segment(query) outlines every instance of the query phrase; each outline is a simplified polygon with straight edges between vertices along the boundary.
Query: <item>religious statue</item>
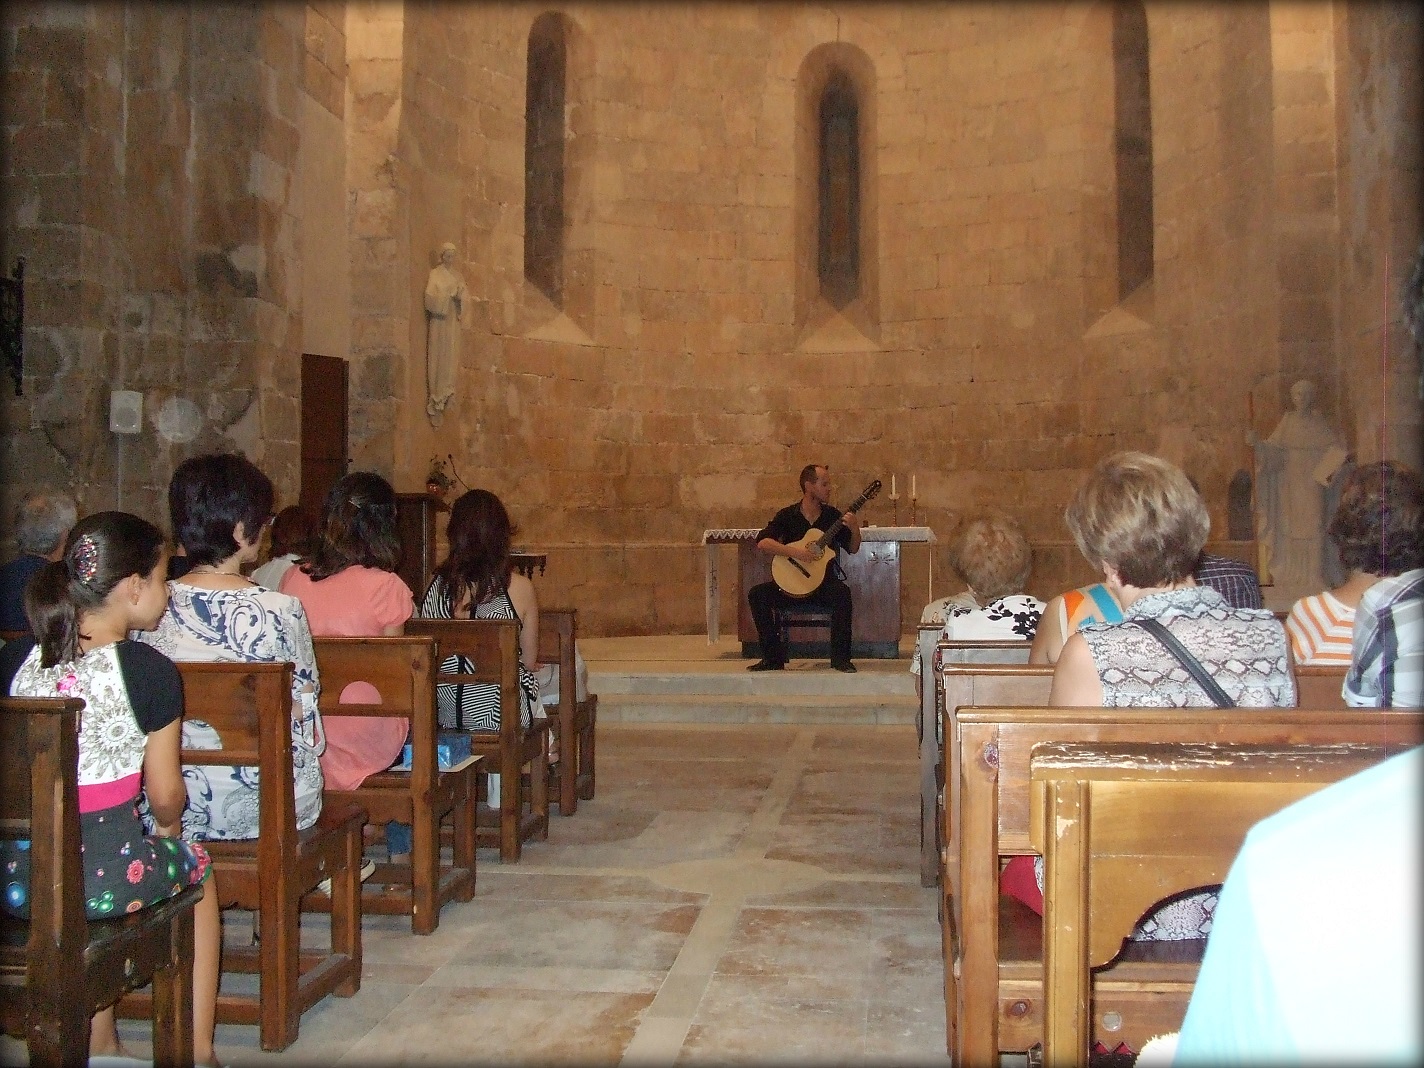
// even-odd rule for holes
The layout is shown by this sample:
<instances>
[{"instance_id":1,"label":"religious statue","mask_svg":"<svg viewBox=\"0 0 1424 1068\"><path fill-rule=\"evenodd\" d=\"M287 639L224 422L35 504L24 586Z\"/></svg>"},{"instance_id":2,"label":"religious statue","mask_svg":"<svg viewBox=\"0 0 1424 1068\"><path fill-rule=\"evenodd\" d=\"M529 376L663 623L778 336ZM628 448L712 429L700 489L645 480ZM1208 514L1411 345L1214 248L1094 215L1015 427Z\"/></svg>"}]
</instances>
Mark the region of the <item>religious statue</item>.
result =
<instances>
[{"instance_id":1,"label":"religious statue","mask_svg":"<svg viewBox=\"0 0 1424 1068\"><path fill-rule=\"evenodd\" d=\"M463 277L453 269L457 247L448 241L441 246L440 261L429 273L424 299L427 322L427 379L428 389L427 414L433 426L439 427L446 406L454 393L455 376L460 362L463 315L468 293Z\"/></svg>"},{"instance_id":2,"label":"religious statue","mask_svg":"<svg viewBox=\"0 0 1424 1068\"><path fill-rule=\"evenodd\" d=\"M1331 586L1330 573L1338 567L1328 549L1326 532L1339 475L1349 455L1343 441L1314 408L1315 385L1302 378L1291 387L1292 410L1286 413L1270 436L1262 442L1251 427L1247 441L1254 447L1256 474L1256 522L1262 580L1275 586L1273 599L1287 605L1299 597Z\"/></svg>"}]
</instances>

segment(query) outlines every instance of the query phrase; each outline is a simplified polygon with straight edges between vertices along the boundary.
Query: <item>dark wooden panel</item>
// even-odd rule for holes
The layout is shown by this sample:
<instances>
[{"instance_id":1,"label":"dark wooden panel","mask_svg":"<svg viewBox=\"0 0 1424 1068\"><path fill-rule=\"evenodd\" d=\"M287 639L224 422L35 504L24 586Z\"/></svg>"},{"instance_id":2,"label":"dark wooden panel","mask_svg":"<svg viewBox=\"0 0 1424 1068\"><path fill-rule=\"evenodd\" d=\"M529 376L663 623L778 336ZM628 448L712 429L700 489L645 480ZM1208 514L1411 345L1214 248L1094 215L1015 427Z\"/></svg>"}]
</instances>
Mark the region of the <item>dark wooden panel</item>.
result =
<instances>
[{"instance_id":1,"label":"dark wooden panel","mask_svg":"<svg viewBox=\"0 0 1424 1068\"><path fill-rule=\"evenodd\" d=\"M897 656L900 633L900 546L898 542L863 542L859 552L853 555L841 554L841 561L853 599L852 634L852 655L859 657L893 658ZM738 612L738 635L745 656L760 656L756 631L747 600L747 594L752 586L771 579L770 557L756 548L753 541L738 542L739 595ZM788 635L791 656L823 656L829 654L825 629L790 628Z\"/></svg>"},{"instance_id":2,"label":"dark wooden panel","mask_svg":"<svg viewBox=\"0 0 1424 1068\"><path fill-rule=\"evenodd\" d=\"M301 475L300 504L314 516L320 515L325 496L332 485L346 473L348 461L348 363L342 358L303 353L301 373L301 408L300 453Z\"/></svg>"},{"instance_id":3,"label":"dark wooden panel","mask_svg":"<svg viewBox=\"0 0 1424 1068\"><path fill-rule=\"evenodd\" d=\"M439 513L450 511L444 502L427 493L398 493L397 498L397 528L402 547L401 563L396 571L411 589L418 603L424 596L438 561L436 555L436 521Z\"/></svg>"}]
</instances>

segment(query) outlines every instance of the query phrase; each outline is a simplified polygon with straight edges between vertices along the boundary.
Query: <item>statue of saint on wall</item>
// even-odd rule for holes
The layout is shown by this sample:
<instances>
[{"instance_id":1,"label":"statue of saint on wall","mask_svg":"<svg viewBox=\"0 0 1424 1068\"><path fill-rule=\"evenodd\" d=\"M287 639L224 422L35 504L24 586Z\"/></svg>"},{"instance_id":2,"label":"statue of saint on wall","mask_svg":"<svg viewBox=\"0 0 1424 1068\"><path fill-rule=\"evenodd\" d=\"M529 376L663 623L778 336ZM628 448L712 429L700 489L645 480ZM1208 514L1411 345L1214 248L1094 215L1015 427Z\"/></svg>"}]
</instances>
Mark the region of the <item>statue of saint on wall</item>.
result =
<instances>
[{"instance_id":1,"label":"statue of saint on wall","mask_svg":"<svg viewBox=\"0 0 1424 1068\"><path fill-rule=\"evenodd\" d=\"M469 296L463 277L453 267L457 251L454 243L446 242L441 246L440 261L429 273L424 298L427 321L427 383L428 389L427 414L433 426L439 427L446 406L454 394L455 378L460 362L463 313Z\"/></svg>"},{"instance_id":2,"label":"statue of saint on wall","mask_svg":"<svg viewBox=\"0 0 1424 1068\"><path fill-rule=\"evenodd\" d=\"M1291 387L1292 410L1284 414L1272 434L1262 442L1251 428L1247 439L1254 448L1256 473L1256 520L1261 579L1275 586L1275 600L1288 604L1296 598L1319 591L1333 584L1330 572L1339 569L1325 533L1349 452L1339 435L1314 408L1315 385L1302 378Z\"/></svg>"}]
</instances>

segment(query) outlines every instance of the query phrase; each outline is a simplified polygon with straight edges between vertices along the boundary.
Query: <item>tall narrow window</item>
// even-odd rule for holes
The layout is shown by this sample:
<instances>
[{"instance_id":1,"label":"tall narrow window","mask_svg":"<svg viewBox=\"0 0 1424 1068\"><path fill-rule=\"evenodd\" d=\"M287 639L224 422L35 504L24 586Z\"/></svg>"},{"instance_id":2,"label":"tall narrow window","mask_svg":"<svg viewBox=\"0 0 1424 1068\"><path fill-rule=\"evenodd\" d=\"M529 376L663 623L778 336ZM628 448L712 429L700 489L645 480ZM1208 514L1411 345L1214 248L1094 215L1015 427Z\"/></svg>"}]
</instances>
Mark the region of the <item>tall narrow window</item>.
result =
<instances>
[{"instance_id":1,"label":"tall narrow window","mask_svg":"<svg viewBox=\"0 0 1424 1068\"><path fill-rule=\"evenodd\" d=\"M548 12L536 20L529 35L526 84L525 204L524 267L525 277L557 306L562 307L565 240L565 163L566 41L561 17Z\"/></svg>"},{"instance_id":2,"label":"tall narrow window","mask_svg":"<svg viewBox=\"0 0 1424 1068\"><path fill-rule=\"evenodd\" d=\"M842 309L857 297L860 291L860 220L861 200L859 144L859 108L854 87L845 72L832 71L822 94L819 109L819 163L818 270L821 294L834 308Z\"/></svg>"},{"instance_id":3,"label":"tall narrow window","mask_svg":"<svg viewBox=\"0 0 1424 1068\"><path fill-rule=\"evenodd\" d=\"M1153 167L1148 28L1145 9L1141 0L1121 0L1113 5L1113 32L1116 196L1118 247L1118 299L1126 297L1154 276Z\"/></svg>"}]
</instances>

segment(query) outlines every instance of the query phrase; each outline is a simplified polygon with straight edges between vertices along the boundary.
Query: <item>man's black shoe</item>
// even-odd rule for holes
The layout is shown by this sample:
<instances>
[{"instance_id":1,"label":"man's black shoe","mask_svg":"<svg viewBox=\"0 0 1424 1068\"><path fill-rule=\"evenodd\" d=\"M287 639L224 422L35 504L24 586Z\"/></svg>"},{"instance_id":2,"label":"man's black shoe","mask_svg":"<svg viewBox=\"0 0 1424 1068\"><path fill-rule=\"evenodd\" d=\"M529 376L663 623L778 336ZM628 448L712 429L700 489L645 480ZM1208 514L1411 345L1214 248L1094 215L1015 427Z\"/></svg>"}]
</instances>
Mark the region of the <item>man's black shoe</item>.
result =
<instances>
[{"instance_id":1,"label":"man's black shoe","mask_svg":"<svg viewBox=\"0 0 1424 1068\"><path fill-rule=\"evenodd\" d=\"M858 670L850 660L844 661L832 661L831 666L838 671L848 673L854 673Z\"/></svg>"},{"instance_id":2,"label":"man's black shoe","mask_svg":"<svg viewBox=\"0 0 1424 1068\"><path fill-rule=\"evenodd\" d=\"M748 666L747 670L752 671L760 671L783 670L786 662L774 660L764 658L756 663Z\"/></svg>"}]
</instances>

